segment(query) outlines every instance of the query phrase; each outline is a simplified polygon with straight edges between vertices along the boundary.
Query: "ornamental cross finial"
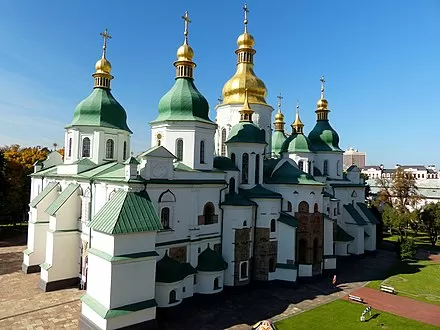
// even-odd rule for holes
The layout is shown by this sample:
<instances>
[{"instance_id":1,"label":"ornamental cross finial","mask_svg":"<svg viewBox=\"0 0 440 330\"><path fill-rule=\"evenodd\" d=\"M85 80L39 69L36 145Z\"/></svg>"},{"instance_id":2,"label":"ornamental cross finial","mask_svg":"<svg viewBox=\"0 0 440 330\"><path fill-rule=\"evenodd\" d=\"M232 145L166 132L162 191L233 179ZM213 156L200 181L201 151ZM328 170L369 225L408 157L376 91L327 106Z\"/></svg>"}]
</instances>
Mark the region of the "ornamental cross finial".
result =
<instances>
[{"instance_id":1,"label":"ornamental cross finial","mask_svg":"<svg viewBox=\"0 0 440 330\"><path fill-rule=\"evenodd\" d=\"M107 28L103 31L105 32L101 32L100 35L104 38L103 49L103 53L102 57L105 58L106 56L107 40L107 39L111 39L113 37L109 35L108 32Z\"/></svg>"},{"instance_id":2,"label":"ornamental cross finial","mask_svg":"<svg viewBox=\"0 0 440 330\"><path fill-rule=\"evenodd\" d=\"M278 100L278 109L281 109L281 102L283 98L281 95L281 92L279 96L277 96Z\"/></svg>"},{"instance_id":3,"label":"ornamental cross finial","mask_svg":"<svg viewBox=\"0 0 440 330\"><path fill-rule=\"evenodd\" d=\"M188 42L188 31L189 23L191 23L191 19L190 21L188 11L185 11L185 15L181 17L184 21L184 28L185 44L189 43Z\"/></svg>"},{"instance_id":4,"label":"ornamental cross finial","mask_svg":"<svg viewBox=\"0 0 440 330\"><path fill-rule=\"evenodd\" d=\"M297 100L296 105L296 113L299 113L299 100Z\"/></svg>"},{"instance_id":5,"label":"ornamental cross finial","mask_svg":"<svg viewBox=\"0 0 440 330\"><path fill-rule=\"evenodd\" d=\"M220 96L217 100L219 105L220 104L223 102L223 98Z\"/></svg>"},{"instance_id":6,"label":"ornamental cross finial","mask_svg":"<svg viewBox=\"0 0 440 330\"><path fill-rule=\"evenodd\" d=\"M249 12L249 10L247 6L247 3L245 3L243 8L244 12L244 23L245 27L244 32L247 33L247 28L248 20L247 15Z\"/></svg>"},{"instance_id":7,"label":"ornamental cross finial","mask_svg":"<svg viewBox=\"0 0 440 330\"><path fill-rule=\"evenodd\" d=\"M320 79L321 83L321 99L324 99L324 85L325 81L324 76L323 74Z\"/></svg>"}]
</instances>

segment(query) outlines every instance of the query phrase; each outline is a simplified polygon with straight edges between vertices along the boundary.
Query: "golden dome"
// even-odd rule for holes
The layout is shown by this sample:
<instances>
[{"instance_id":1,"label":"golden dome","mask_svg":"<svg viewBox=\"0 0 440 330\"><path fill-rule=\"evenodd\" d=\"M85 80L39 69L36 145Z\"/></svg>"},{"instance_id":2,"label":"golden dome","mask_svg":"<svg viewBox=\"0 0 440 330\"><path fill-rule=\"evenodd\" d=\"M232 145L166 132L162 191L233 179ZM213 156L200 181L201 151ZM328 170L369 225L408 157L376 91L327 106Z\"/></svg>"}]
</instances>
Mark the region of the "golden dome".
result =
<instances>
[{"instance_id":1,"label":"golden dome","mask_svg":"<svg viewBox=\"0 0 440 330\"><path fill-rule=\"evenodd\" d=\"M95 65L95 69L96 73L110 73L112 68L111 63L104 57L103 57L97 61Z\"/></svg>"},{"instance_id":2,"label":"golden dome","mask_svg":"<svg viewBox=\"0 0 440 330\"><path fill-rule=\"evenodd\" d=\"M255 42L253 36L247 32L245 32L239 36L237 40L237 45L239 49L246 48L251 48L254 46Z\"/></svg>"},{"instance_id":3,"label":"golden dome","mask_svg":"<svg viewBox=\"0 0 440 330\"><path fill-rule=\"evenodd\" d=\"M328 108L328 101L326 99L322 98L318 100L317 105L317 109L322 110L324 110Z\"/></svg>"},{"instance_id":4,"label":"golden dome","mask_svg":"<svg viewBox=\"0 0 440 330\"><path fill-rule=\"evenodd\" d=\"M284 121L284 116L281 112L279 108L278 111L276 115L275 116L275 120L276 122L280 122Z\"/></svg>"},{"instance_id":5,"label":"golden dome","mask_svg":"<svg viewBox=\"0 0 440 330\"><path fill-rule=\"evenodd\" d=\"M192 48L186 43L185 43L177 49L177 60L180 61L187 61L191 62L194 56L194 52Z\"/></svg>"},{"instance_id":6,"label":"golden dome","mask_svg":"<svg viewBox=\"0 0 440 330\"><path fill-rule=\"evenodd\" d=\"M255 103L266 104L265 100L267 93L266 87L263 81L257 77L251 67L243 64L237 65L237 70L233 77L228 80L225 84L222 91L223 100L223 104L227 104L236 103L243 104L245 99L245 90L247 89L249 103Z\"/></svg>"}]
</instances>

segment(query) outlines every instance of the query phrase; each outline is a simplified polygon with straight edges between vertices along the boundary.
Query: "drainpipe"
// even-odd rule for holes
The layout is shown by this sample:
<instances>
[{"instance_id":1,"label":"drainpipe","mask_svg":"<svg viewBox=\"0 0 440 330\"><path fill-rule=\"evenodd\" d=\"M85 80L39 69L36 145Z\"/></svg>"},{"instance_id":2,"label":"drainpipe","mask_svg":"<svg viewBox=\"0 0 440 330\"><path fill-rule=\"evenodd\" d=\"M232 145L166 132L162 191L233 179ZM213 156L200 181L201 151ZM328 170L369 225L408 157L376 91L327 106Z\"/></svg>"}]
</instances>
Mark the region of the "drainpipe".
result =
<instances>
[{"instance_id":1,"label":"drainpipe","mask_svg":"<svg viewBox=\"0 0 440 330\"><path fill-rule=\"evenodd\" d=\"M91 247L91 229L90 224L91 220L92 208L92 202L93 196L92 183L94 184L93 180L90 180L89 187L90 192L89 205L88 220L87 218L89 230L89 250Z\"/></svg>"},{"instance_id":2,"label":"drainpipe","mask_svg":"<svg viewBox=\"0 0 440 330\"><path fill-rule=\"evenodd\" d=\"M255 260L256 252L255 254L256 248L256 228L258 212L258 205L259 204L255 203L255 219L253 225L253 250L253 254L251 258L253 262L252 266L253 270L256 270L255 269ZM254 271L253 272L253 276L249 279L254 280L255 280L255 271ZM251 269L248 270L251 271Z\"/></svg>"},{"instance_id":3,"label":"drainpipe","mask_svg":"<svg viewBox=\"0 0 440 330\"><path fill-rule=\"evenodd\" d=\"M226 186L221 189L220 188L219 195L219 205L218 203L219 208L221 211L221 241L223 242L223 238L224 224L224 211L222 207L221 208L222 196L222 192L229 187L229 185L226 181ZM222 244L223 247L223 243Z\"/></svg>"}]
</instances>

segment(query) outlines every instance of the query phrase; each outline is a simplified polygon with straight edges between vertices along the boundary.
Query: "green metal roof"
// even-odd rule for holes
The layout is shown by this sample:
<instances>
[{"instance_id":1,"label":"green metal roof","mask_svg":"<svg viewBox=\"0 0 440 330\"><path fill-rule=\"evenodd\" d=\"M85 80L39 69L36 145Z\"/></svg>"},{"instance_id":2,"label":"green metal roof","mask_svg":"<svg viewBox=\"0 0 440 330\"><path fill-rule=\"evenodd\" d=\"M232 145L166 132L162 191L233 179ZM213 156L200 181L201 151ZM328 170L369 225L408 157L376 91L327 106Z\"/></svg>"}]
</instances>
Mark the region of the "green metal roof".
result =
<instances>
[{"instance_id":1,"label":"green metal roof","mask_svg":"<svg viewBox=\"0 0 440 330\"><path fill-rule=\"evenodd\" d=\"M33 199L29 205L31 207L36 207L38 204L40 202L54 189L60 185L56 182L50 182L37 196Z\"/></svg>"},{"instance_id":2,"label":"green metal roof","mask_svg":"<svg viewBox=\"0 0 440 330\"><path fill-rule=\"evenodd\" d=\"M66 127L79 126L92 126L105 127L119 129L132 133L127 124L127 116L124 109L116 100L111 93L109 89L103 88L94 88L93 92L85 99L79 103L75 110L72 123Z\"/></svg>"},{"instance_id":3,"label":"green metal roof","mask_svg":"<svg viewBox=\"0 0 440 330\"><path fill-rule=\"evenodd\" d=\"M276 155L279 155L283 144L287 138L284 132L282 131L275 130L272 135L272 153Z\"/></svg>"},{"instance_id":4,"label":"green metal roof","mask_svg":"<svg viewBox=\"0 0 440 330\"><path fill-rule=\"evenodd\" d=\"M137 165L141 163L134 157L132 156L123 162L125 163L123 164L128 165Z\"/></svg>"},{"instance_id":5,"label":"green metal roof","mask_svg":"<svg viewBox=\"0 0 440 330\"><path fill-rule=\"evenodd\" d=\"M367 223L359 213L354 207L354 206L350 204L346 204L342 206L347 210L353 220L359 225L364 226L362 225L367 225Z\"/></svg>"},{"instance_id":6,"label":"green metal roof","mask_svg":"<svg viewBox=\"0 0 440 330\"><path fill-rule=\"evenodd\" d=\"M293 227L297 228L298 226L298 220L293 216L289 214L284 212L280 212L280 216L278 220L278 221L283 223L291 227Z\"/></svg>"},{"instance_id":7,"label":"green metal roof","mask_svg":"<svg viewBox=\"0 0 440 330\"><path fill-rule=\"evenodd\" d=\"M230 171L237 171L239 170L237 167L230 158L222 156L218 156L214 158L213 163L214 164L213 167L221 170Z\"/></svg>"},{"instance_id":8,"label":"green metal roof","mask_svg":"<svg viewBox=\"0 0 440 330\"><path fill-rule=\"evenodd\" d=\"M227 268L227 264L224 260L221 254L213 250L208 246L203 252L199 254L198 259L198 264L196 268L199 271L211 272L214 271L221 271L226 269Z\"/></svg>"},{"instance_id":9,"label":"green metal roof","mask_svg":"<svg viewBox=\"0 0 440 330\"><path fill-rule=\"evenodd\" d=\"M122 234L142 232L155 231L163 229L160 220L146 191L136 192L129 192L122 190L118 190L114 195L101 209L93 218L90 225L91 228L97 231L113 235Z\"/></svg>"},{"instance_id":10,"label":"green metal roof","mask_svg":"<svg viewBox=\"0 0 440 330\"><path fill-rule=\"evenodd\" d=\"M276 198L274 199L282 198L282 195L276 192L270 191L272 190L267 189L260 185L255 185L253 188L249 189L239 189L240 194L247 198L270 198L268 199Z\"/></svg>"},{"instance_id":11,"label":"green metal roof","mask_svg":"<svg viewBox=\"0 0 440 330\"><path fill-rule=\"evenodd\" d=\"M331 126L328 120L318 120L315 125L311 132L309 133L308 137L312 144L313 151L330 151L343 152L339 147L339 137L337 133Z\"/></svg>"},{"instance_id":12,"label":"green metal roof","mask_svg":"<svg viewBox=\"0 0 440 330\"><path fill-rule=\"evenodd\" d=\"M209 104L203 95L199 92L194 83L193 79L189 78L177 78L172 88L160 99L158 108L159 114L158 116L152 123L170 120L175 121L200 121L212 124L214 124L209 118Z\"/></svg>"},{"instance_id":13,"label":"green metal roof","mask_svg":"<svg viewBox=\"0 0 440 330\"><path fill-rule=\"evenodd\" d=\"M344 242L349 242L354 240L354 237L353 237L347 233L343 228L338 225L337 224L337 228L335 241Z\"/></svg>"},{"instance_id":14,"label":"green metal roof","mask_svg":"<svg viewBox=\"0 0 440 330\"><path fill-rule=\"evenodd\" d=\"M269 168L266 171L264 179L265 183L276 184L292 184L315 185L324 185L316 180L311 175L300 170L288 161L285 161L281 166L272 173Z\"/></svg>"},{"instance_id":15,"label":"green metal roof","mask_svg":"<svg viewBox=\"0 0 440 330\"><path fill-rule=\"evenodd\" d=\"M163 258L156 263L156 282L167 283L172 283L180 281L187 277L189 275L197 273L196 269L195 269L188 263L182 263L174 259L169 257L167 251Z\"/></svg>"},{"instance_id":16,"label":"green metal roof","mask_svg":"<svg viewBox=\"0 0 440 330\"><path fill-rule=\"evenodd\" d=\"M226 194L225 197L225 201L224 201L220 204L222 205L241 206L251 206L256 205L256 203L252 201L251 201L239 194L234 193L232 194Z\"/></svg>"},{"instance_id":17,"label":"green metal roof","mask_svg":"<svg viewBox=\"0 0 440 330\"><path fill-rule=\"evenodd\" d=\"M249 122L239 122L238 124L234 125L228 135L228 137L225 143L227 144L232 143L248 143L267 144L265 138L265 131L258 126L253 123Z\"/></svg>"},{"instance_id":18,"label":"green metal roof","mask_svg":"<svg viewBox=\"0 0 440 330\"><path fill-rule=\"evenodd\" d=\"M360 203L358 202L357 204L358 206L368 219L372 224L376 225L380 224L380 223L375 216L371 211L366 205L365 203Z\"/></svg>"},{"instance_id":19,"label":"green metal roof","mask_svg":"<svg viewBox=\"0 0 440 330\"><path fill-rule=\"evenodd\" d=\"M303 134L294 133L289 136L284 142L281 147L281 149L280 153L288 152L293 153L301 152L306 153L312 152L313 149L311 141Z\"/></svg>"},{"instance_id":20,"label":"green metal roof","mask_svg":"<svg viewBox=\"0 0 440 330\"><path fill-rule=\"evenodd\" d=\"M79 185L80 184L72 183L68 185L46 210L45 212L51 216L54 216L56 213L72 195L76 192L79 187Z\"/></svg>"},{"instance_id":21,"label":"green metal roof","mask_svg":"<svg viewBox=\"0 0 440 330\"><path fill-rule=\"evenodd\" d=\"M52 167L44 169L35 173L31 173L30 176L33 177L42 177L48 175L56 174L57 172L57 166L52 166Z\"/></svg>"}]
</instances>

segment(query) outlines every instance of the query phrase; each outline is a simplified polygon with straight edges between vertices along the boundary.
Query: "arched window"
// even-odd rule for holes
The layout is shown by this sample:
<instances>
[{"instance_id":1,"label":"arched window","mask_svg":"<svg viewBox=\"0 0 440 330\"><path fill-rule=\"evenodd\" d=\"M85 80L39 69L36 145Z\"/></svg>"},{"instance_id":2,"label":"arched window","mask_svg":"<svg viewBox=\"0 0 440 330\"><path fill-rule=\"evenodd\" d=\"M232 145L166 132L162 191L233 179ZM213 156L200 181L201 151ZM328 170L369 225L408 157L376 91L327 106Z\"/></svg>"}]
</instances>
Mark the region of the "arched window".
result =
<instances>
[{"instance_id":1,"label":"arched window","mask_svg":"<svg viewBox=\"0 0 440 330\"><path fill-rule=\"evenodd\" d=\"M69 138L68 141L68 157L70 158L72 155L72 138Z\"/></svg>"},{"instance_id":2,"label":"arched window","mask_svg":"<svg viewBox=\"0 0 440 330\"><path fill-rule=\"evenodd\" d=\"M112 190L109 194L108 199L109 201L112 197L113 199L113 197L116 193L116 190Z\"/></svg>"},{"instance_id":3,"label":"arched window","mask_svg":"<svg viewBox=\"0 0 440 330\"><path fill-rule=\"evenodd\" d=\"M200 163L203 164L205 163L205 143L203 139L201 142L200 140Z\"/></svg>"},{"instance_id":4,"label":"arched window","mask_svg":"<svg viewBox=\"0 0 440 330\"><path fill-rule=\"evenodd\" d=\"M315 203L314 206L314 211L315 213L319 212L319 207L317 203Z\"/></svg>"},{"instance_id":5,"label":"arched window","mask_svg":"<svg viewBox=\"0 0 440 330\"><path fill-rule=\"evenodd\" d=\"M245 219L243 222L243 227L247 227L247 222Z\"/></svg>"},{"instance_id":6,"label":"arched window","mask_svg":"<svg viewBox=\"0 0 440 330\"><path fill-rule=\"evenodd\" d=\"M336 171L337 176L340 176L340 161L338 160L336 164L336 170L337 172Z\"/></svg>"},{"instance_id":7,"label":"arched window","mask_svg":"<svg viewBox=\"0 0 440 330\"><path fill-rule=\"evenodd\" d=\"M308 161L308 173L311 174L312 167L311 163L312 165L311 161Z\"/></svg>"},{"instance_id":8,"label":"arched window","mask_svg":"<svg viewBox=\"0 0 440 330\"><path fill-rule=\"evenodd\" d=\"M124 141L123 146L123 159L126 160L127 158L127 143L128 142Z\"/></svg>"},{"instance_id":9,"label":"arched window","mask_svg":"<svg viewBox=\"0 0 440 330\"><path fill-rule=\"evenodd\" d=\"M309 204L305 201L303 201L299 203L298 207L298 211L302 213L308 213L309 211Z\"/></svg>"},{"instance_id":10,"label":"arched window","mask_svg":"<svg viewBox=\"0 0 440 330\"><path fill-rule=\"evenodd\" d=\"M298 162L298 166L301 171L304 171L304 163L302 160Z\"/></svg>"},{"instance_id":11,"label":"arched window","mask_svg":"<svg viewBox=\"0 0 440 330\"><path fill-rule=\"evenodd\" d=\"M269 272L275 272L276 270L276 265L275 260L274 258L270 258L269 261Z\"/></svg>"},{"instance_id":12,"label":"arched window","mask_svg":"<svg viewBox=\"0 0 440 330\"><path fill-rule=\"evenodd\" d=\"M231 194L235 193L235 178L231 177L229 181L229 193Z\"/></svg>"},{"instance_id":13,"label":"arched window","mask_svg":"<svg viewBox=\"0 0 440 330\"><path fill-rule=\"evenodd\" d=\"M315 238L313 244L313 260L314 262L318 261L319 254L317 253L319 252L318 249L318 238Z\"/></svg>"},{"instance_id":14,"label":"arched window","mask_svg":"<svg viewBox=\"0 0 440 330\"><path fill-rule=\"evenodd\" d=\"M204 219L204 223L207 224L212 224L216 222L217 222L217 220L215 214L215 208L213 204L214 203L209 202L205 204L203 213Z\"/></svg>"},{"instance_id":15,"label":"arched window","mask_svg":"<svg viewBox=\"0 0 440 330\"><path fill-rule=\"evenodd\" d=\"M248 277L248 263L247 261L240 263L240 279L247 279Z\"/></svg>"},{"instance_id":16,"label":"arched window","mask_svg":"<svg viewBox=\"0 0 440 330\"><path fill-rule=\"evenodd\" d=\"M307 259L306 257L307 255L307 242L305 239L301 239L299 240L298 249L298 263L301 264L305 264Z\"/></svg>"},{"instance_id":17,"label":"arched window","mask_svg":"<svg viewBox=\"0 0 440 330\"><path fill-rule=\"evenodd\" d=\"M270 231L272 232L276 232L276 223L275 219L272 219L270 223Z\"/></svg>"},{"instance_id":18,"label":"arched window","mask_svg":"<svg viewBox=\"0 0 440 330\"><path fill-rule=\"evenodd\" d=\"M214 284L213 289L216 290L221 289L220 282L220 278L218 277L217 276L214 280Z\"/></svg>"},{"instance_id":19,"label":"arched window","mask_svg":"<svg viewBox=\"0 0 440 330\"><path fill-rule=\"evenodd\" d=\"M161 209L161 223L163 228L165 229L169 229L170 227L170 209L167 207L165 207Z\"/></svg>"},{"instance_id":20,"label":"arched window","mask_svg":"<svg viewBox=\"0 0 440 330\"><path fill-rule=\"evenodd\" d=\"M89 221L90 207L90 200L91 192L89 188L87 189L86 189L84 193L83 193L81 206L82 208L81 217L82 221Z\"/></svg>"},{"instance_id":21,"label":"arched window","mask_svg":"<svg viewBox=\"0 0 440 330\"><path fill-rule=\"evenodd\" d=\"M323 167L323 175L328 175L328 160L324 160Z\"/></svg>"},{"instance_id":22,"label":"arched window","mask_svg":"<svg viewBox=\"0 0 440 330\"><path fill-rule=\"evenodd\" d=\"M287 201L287 212L292 212L293 209L292 204L290 201Z\"/></svg>"},{"instance_id":23,"label":"arched window","mask_svg":"<svg viewBox=\"0 0 440 330\"><path fill-rule=\"evenodd\" d=\"M90 138L87 137L83 139L82 152L82 157L90 157L90 146L91 148Z\"/></svg>"},{"instance_id":24,"label":"arched window","mask_svg":"<svg viewBox=\"0 0 440 330\"><path fill-rule=\"evenodd\" d=\"M225 145L226 139L226 128L223 128L221 132L221 156L225 156L226 154L226 143Z\"/></svg>"},{"instance_id":25,"label":"arched window","mask_svg":"<svg viewBox=\"0 0 440 330\"><path fill-rule=\"evenodd\" d=\"M176 157L178 161L182 161L183 159L183 141L182 139L178 139L176 142Z\"/></svg>"},{"instance_id":26,"label":"arched window","mask_svg":"<svg viewBox=\"0 0 440 330\"><path fill-rule=\"evenodd\" d=\"M108 139L106 143L106 159L113 159L114 157L114 141L112 139Z\"/></svg>"},{"instance_id":27,"label":"arched window","mask_svg":"<svg viewBox=\"0 0 440 330\"><path fill-rule=\"evenodd\" d=\"M259 184L260 172L260 156L261 155L257 154L255 160L255 184Z\"/></svg>"},{"instance_id":28,"label":"arched window","mask_svg":"<svg viewBox=\"0 0 440 330\"><path fill-rule=\"evenodd\" d=\"M230 157L232 161L234 164L235 166L236 164L236 158L235 153L231 153L231 157Z\"/></svg>"},{"instance_id":29,"label":"arched window","mask_svg":"<svg viewBox=\"0 0 440 330\"><path fill-rule=\"evenodd\" d=\"M169 294L169 304L171 304L177 302L177 295L176 290L171 290Z\"/></svg>"},{"instance_id":30,"label":"arched window","mask_svg":"<svg viewBox=\"0 0 440 330\"><path fill-rule=\"evenodd\" d=\"M248 184L248 179L249 161L249 155L246 153L245 152L242 156L242 174L241 172L242 178L242 183L246 184L247 182Z\"/></svg>"}]
</instances>

